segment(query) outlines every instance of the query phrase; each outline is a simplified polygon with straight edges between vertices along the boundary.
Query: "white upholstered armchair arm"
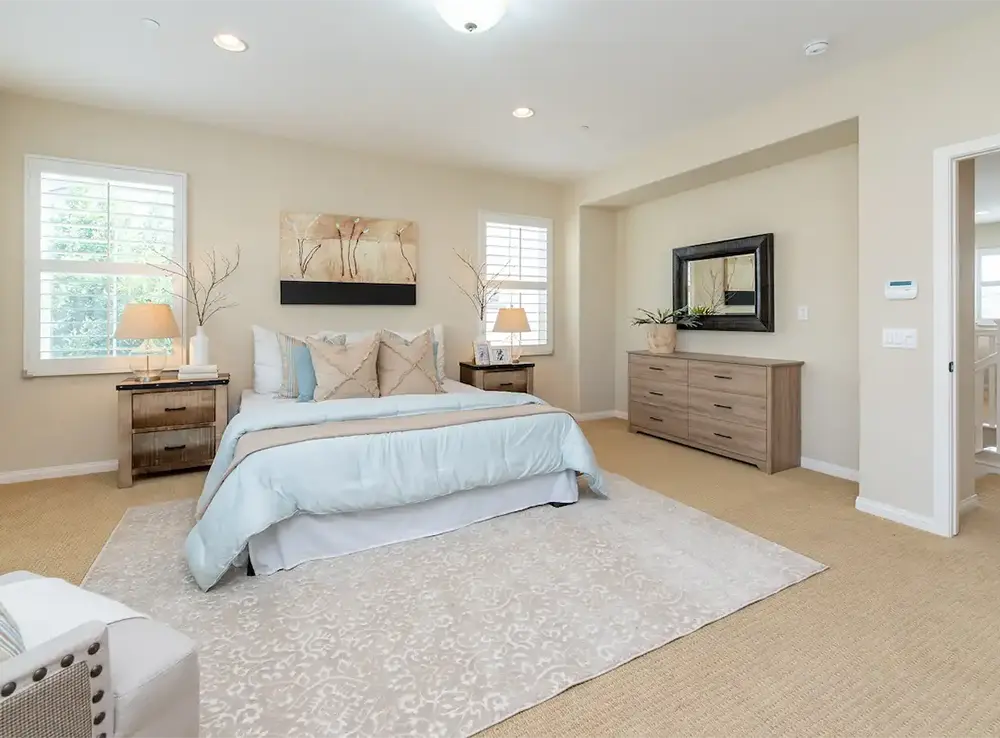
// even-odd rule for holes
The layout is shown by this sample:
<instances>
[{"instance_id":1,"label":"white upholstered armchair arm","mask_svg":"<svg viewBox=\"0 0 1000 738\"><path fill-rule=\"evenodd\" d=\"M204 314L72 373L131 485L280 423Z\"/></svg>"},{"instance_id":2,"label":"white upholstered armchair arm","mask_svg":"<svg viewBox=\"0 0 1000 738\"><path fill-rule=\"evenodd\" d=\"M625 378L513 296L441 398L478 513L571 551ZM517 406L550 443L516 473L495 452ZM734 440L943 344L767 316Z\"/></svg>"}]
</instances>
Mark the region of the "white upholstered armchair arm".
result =
<instances>
[{"instance_id":1,"label":"white upholstered armchair arm","mask_svg":"<svg viewBox=\"0 0 1000 738\"><path fill-rule=\"evenodd\" d=\"M58 637L5 661L0 661L0 738L31 736L59 736L69 738L94 738L114 735L114 711L110 675L107 625L96 621L84 624Z\"/></svg>"}]
</instances>

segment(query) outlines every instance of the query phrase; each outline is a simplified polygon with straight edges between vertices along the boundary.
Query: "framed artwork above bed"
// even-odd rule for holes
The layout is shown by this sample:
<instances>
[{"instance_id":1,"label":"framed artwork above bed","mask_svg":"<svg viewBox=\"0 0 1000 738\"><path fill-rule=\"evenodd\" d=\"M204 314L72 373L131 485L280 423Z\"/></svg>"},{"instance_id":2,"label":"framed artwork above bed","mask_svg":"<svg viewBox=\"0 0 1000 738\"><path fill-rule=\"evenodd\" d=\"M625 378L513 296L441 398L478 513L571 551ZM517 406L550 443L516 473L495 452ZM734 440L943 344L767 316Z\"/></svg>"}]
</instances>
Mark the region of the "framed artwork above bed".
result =
<instances>
[{"instance_id":1,"label":"framed artwork above bed","mask_svg":"<svg viewBox=\"0 0 1000 738\"><path fill-rule=\"evenodd\" d=\"M418 226L412 221L332 214L281 212L279 243L280 263L280 301L282 305L299 304L378 305L416 305Z\"/></svg>"}]
</instances>

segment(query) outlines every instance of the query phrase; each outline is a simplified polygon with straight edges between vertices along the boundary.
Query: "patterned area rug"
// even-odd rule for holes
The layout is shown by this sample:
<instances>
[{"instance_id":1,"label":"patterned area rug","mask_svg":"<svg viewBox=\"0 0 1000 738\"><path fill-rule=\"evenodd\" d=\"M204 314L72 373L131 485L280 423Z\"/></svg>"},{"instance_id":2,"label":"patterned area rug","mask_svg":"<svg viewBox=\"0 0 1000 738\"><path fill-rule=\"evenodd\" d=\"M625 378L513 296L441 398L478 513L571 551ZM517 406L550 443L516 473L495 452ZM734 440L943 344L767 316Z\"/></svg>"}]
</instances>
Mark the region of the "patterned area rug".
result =
<instances>
[{"instance_id":1,"label":"patterned area rug","mask_svg":"<svg viewBox=\"0 0 1000 738\"><path fill-rule=\"evenodd\" d=\"M209 593L200 592L189 575L181 551L192 520L193 500L129 509L83 584L167 623L198 640L202 679L202 736L383 735L470 735L823 570L823 565L619 477L609 474L610 500L585 497L573 506L534 508L443 535L306 565L267 577L248 578L234 572Z\"/></svg>"}]
</instances>

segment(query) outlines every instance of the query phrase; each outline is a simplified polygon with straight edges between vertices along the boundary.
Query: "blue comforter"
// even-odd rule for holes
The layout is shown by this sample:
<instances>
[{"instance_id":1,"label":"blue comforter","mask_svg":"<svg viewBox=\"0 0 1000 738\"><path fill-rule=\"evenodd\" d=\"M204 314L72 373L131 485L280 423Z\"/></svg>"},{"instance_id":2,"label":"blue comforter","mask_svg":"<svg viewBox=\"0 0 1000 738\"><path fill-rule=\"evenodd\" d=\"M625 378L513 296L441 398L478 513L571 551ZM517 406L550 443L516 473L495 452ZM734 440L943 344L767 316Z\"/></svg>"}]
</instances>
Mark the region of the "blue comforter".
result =
<instances>
[{"instance_id":1,"label":"blue comforter","mask_svg":"<svg viewBox=\"0 0 1000 738\"><path fill-rule=\"evenodd\" d=\"M250 537L297 513L330 514L385 508L415 503L469 489L494 485L570 469L583 474L594 491L602 493L603 483L593 452L574 419L564 412L500 419L423 430L317 439L261 450L246 457L226 475L235 455L237 442L247 432L336 421L357 420L544 403L533 395L487 392L404 396L311 403L292 403L239 413L227 427L197 506L200 518L186 540L186 559L197 583L205 591L216 583L245 549Z\"/></svg>"}]
</instances>

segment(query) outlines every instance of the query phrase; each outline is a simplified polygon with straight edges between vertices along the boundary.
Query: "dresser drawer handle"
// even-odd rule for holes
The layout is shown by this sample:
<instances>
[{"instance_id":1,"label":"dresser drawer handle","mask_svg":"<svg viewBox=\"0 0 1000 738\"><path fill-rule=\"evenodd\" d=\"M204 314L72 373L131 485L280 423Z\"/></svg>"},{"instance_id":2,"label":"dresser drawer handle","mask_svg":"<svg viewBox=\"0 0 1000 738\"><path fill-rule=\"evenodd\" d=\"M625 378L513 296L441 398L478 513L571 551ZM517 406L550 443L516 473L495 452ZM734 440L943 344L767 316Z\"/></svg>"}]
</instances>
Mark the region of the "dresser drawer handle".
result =
<instances>
[{"instance_id":1,"label":"dresser drawer handle","mask_svg":"<svg viewBox=\"0 0 1000 738\"><path fill-rule=\"evenodd\" d=\"M663 371L663 367L653 366L649 366L648 368L652 371Z\"/></svg>"},{"instance_id":2,"label":"dresser drawer handle","mask_svg":"<svg viewBox=\"0 0 1000 738\"><path fill-rule=\"evenodd\" d=\"M168 407L164 408L165 412L178 412L186 410L188 408L185 406L182 406L178 407Z\"/></svg>"},{"instance_id":3,"label":"dresser drawer handle","mask_svg":"<svg viewBox=\"0 0 1000 738\"><path fill-rule=\"evenodd\" d=\"M714 375L714 378L719 379L727 380L731 380L733 378L730 376L718 375Z\"/></svg>"},{"instance_id":4,"label":"dresser drawer handle","mask_svg":"<svg viewBox=\"0 0 1000 738\"><path fill-rule=\"evenodd\" d=\"M715 436L726 439L732 440L732 436L716 433L714 433Z\"/></svg>"},{"instance_id":5,"label":"dresser drawer handle","mask_svg":"<svg viewBox=\"0 0 1000 738\"><path fill-rule=\"evenodd\" d=\"M504 383L500 383L499 386L502 387L510 387L514 386L514 383L510 382L506 382Z\"/></svg>"},{"instance_id":6,"label":"dresser drawer handle","mask_svg":"<svg viewBox=\"0 0 1000 738\"><path fill-rule=\"evenodd\" d=\"M723 405L719 404L714 404L714 407L723 409L732 410L732 406Z\"/></svg>"},{"instance_id":7,"label":"dresser drawer handle","mask_svg":"<svg viewBox=\"0 0 1000 738\"><path fill-rule=\"evenodd\" d=\"M648 416L649 420L657 422L663 422L662 418L652 416Z\"/></svg>"},{"instance_id":8,"label":"dresser drawer handle","mask_svg":"<svg viewBox=\"0 0 1000 738\"><path fill-rule=\"evenodd\" d=\"M652 396L663 397L663 392L649 391L648 394Z\"/></svg>"},{"instance_id":9,"label":"dresser drawer handle","mask_svg":"<svg viewBox=\"0 0 1000 738\"><path fill-rule=\"evenodd\" d=\"M186 444L180 444L182 445L166 446L164 448L165 451L175 451L182 450L186 448Z\"/></svg>"}]
</instances>

